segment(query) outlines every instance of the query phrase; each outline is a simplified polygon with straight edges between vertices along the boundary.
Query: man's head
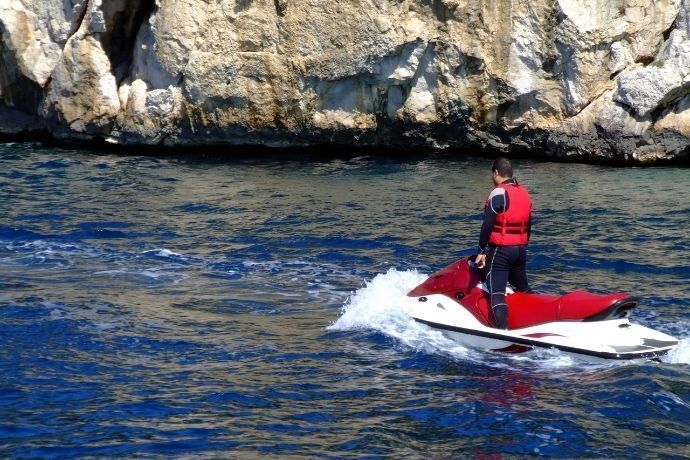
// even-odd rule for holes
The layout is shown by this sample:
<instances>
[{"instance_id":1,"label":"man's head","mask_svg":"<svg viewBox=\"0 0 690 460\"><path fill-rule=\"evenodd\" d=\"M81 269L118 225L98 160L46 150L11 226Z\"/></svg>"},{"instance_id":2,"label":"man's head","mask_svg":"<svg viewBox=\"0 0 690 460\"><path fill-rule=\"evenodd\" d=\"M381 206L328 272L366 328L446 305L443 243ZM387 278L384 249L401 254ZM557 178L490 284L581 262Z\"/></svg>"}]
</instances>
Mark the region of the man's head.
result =
<instances>
[{"instance_id":1,"label":"man's head","mask_svg":"<svg viewBox=\"0 0 690 460\"><path fill-rule=\"evenodd\" d=\"M513 177L513 170L512 165L509 159L504 157L500 157L493 162L492 169L492 174L493 180L495 185L498 185L504 181Z\"/></svg>"}]
</instances>

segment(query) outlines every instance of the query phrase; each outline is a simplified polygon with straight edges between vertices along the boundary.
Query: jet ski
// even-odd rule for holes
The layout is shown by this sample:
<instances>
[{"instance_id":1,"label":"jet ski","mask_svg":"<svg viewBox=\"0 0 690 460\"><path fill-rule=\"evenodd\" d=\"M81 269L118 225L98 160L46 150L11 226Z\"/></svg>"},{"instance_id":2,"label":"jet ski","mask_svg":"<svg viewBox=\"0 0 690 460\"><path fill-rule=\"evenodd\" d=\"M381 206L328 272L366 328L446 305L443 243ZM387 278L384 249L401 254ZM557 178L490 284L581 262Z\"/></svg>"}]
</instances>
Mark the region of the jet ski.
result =
<instances>
[{"instance_id":1,"label":"jet ski","mask_svg":"<svg viewBox=\"0 0 690 460\"><path fill-rule=\"evenodd\" d=\"M655 358L665 354L678 345L678 339L643 326L630 323L629 316L637 304L637 299L624 293L602 294L579 291L558 295L513 292L508 287L506 298L508 306L508 330L496 329L493 325L488 291L474 262L475 256L467 256L432 275L408 293L404 305L405 310L418 322L439 330L452 339L467 347L500 352L518 353L540 348L552 348L596 360L634 360Z\"/></svg>"}]
</instances>

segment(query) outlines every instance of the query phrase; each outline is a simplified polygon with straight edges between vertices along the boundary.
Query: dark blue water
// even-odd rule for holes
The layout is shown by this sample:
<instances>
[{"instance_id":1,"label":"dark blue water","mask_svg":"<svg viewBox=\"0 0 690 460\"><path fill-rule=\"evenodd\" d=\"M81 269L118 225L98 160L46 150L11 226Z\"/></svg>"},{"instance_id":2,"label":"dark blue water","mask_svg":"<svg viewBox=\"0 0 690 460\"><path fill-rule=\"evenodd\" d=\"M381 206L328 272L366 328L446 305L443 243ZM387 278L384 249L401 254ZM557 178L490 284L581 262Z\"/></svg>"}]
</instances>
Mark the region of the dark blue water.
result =
<instances>
[{"instance_id":1,"label":"dark blue water","mask_svg":"<svg viewBox=\"0 0 690 460\"><path fill-rule=\"evenodd\" d=\"M530 260L531 283L541 291L624 290L643 299L632 320L681 338L680 348L661 362L590 364L552 350L506 357L461 348L400 314L395 300L421 278L475 248L482 202L491 187L487 161L439 156L396 158L367 156L335 159L273 157L224 159L217 157L157 158L64 150L33 144L4 144L0 154L0 456L19 458L101 457L333 457L448 458L497 454L572 457L686 457L690 455L690 242L690 172L687 168L625 169L519 161L518 176L532 191L536 209Z\"/></svg>"}]
</instances>

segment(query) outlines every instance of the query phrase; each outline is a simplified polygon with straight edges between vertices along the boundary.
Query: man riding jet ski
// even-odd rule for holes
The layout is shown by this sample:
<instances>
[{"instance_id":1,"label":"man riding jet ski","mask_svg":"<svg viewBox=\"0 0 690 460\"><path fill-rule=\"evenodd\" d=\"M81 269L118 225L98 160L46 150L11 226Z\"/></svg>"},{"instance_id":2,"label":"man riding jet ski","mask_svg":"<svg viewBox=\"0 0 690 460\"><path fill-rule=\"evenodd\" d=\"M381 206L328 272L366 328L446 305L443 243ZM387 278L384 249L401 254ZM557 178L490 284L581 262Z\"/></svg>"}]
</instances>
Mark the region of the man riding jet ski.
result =
<instances>
[{"instance_id":1,"label":"man riding jet ski","mask_svg":"<svg viewBox=\"0 0 690 460\"><path fill-rule=\"evenodd\" d=\"M513 168L509 159L502 157L494 161L491 170L494 187L484 204L484 216L479 239L479 253L476 258L478 268L487 270L485 279L490 298L491 311L496 328L507 329L508 308L505 297L506 288L508 281L520 292L531 292L526 275L527 247L530 238L532 203L529 193L513 176Z\"/></svg>"},{"instance_id":2,"label":"man riding jet ski","mask_svg":"<svg viewBox=\"0 0 690 460\"><path fill-rule=\"evenodd\" d=\"M580 291L559 296L534 294L529 287L526 274L527 245L530 237L532 204L528 191L515 180L511 162L506 158L499 158L492 164L492 179L495 186L485 203L484 218L480 235L478 255L464 258L435 274L408 294L407 310L418 321L442 330L453 338L466 345L483 347L496 351L524 351L536 347L553 347L566 351L600 358L629 359L653 357L667 352L679 342L668 335L628 322L629 313L636 306L637 300L623 293L601 295ZM509 280L518 292L506 291ZM483 269L484 276L480 277L479 269Z\"/></svg>"},{"instance_id":3,"label":"man riding jet ski","mask_svg":"<svg viewBox=\"0 0 690 460\"><path fill-rule=\"evenodd\" d=\"M666 334L629 322L628 317L638 300L624 293L600 294L578 291L562 295L550 295L507 291L505 296L508 309L507 330L495 328L486 286L474 261L475 256L466 256L434 274L407 294L404 309L417 321L442 331L449 337L466 346L493 351L518 352L527 351L536 347L557 349L575 354L604 359L629 359L650 358L662 355L677 346L678 340Z\"/></svg>"}]
</instances>

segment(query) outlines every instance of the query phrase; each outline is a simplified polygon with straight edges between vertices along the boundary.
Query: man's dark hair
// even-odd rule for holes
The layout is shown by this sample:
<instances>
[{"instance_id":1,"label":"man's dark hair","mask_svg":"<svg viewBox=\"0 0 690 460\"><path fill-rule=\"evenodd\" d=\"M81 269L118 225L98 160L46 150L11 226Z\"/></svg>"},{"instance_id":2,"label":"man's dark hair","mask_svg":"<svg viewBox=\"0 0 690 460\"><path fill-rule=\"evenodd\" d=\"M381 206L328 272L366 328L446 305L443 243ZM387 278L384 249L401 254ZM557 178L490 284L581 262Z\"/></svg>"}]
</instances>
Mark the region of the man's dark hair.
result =
<instances>
[{"instance_id":1,"label":"man's dark hair","mask_svg":"<svg viewBox=\"0 0 690 460\"><path fill-rule=\"evenodd\" d=\"M493 162L492 168L492 172L496 170L501 177L512 178L513 176L513 170L512 165L509 159L504 157L500 157Z\"/></svg>"}]
</instances>

